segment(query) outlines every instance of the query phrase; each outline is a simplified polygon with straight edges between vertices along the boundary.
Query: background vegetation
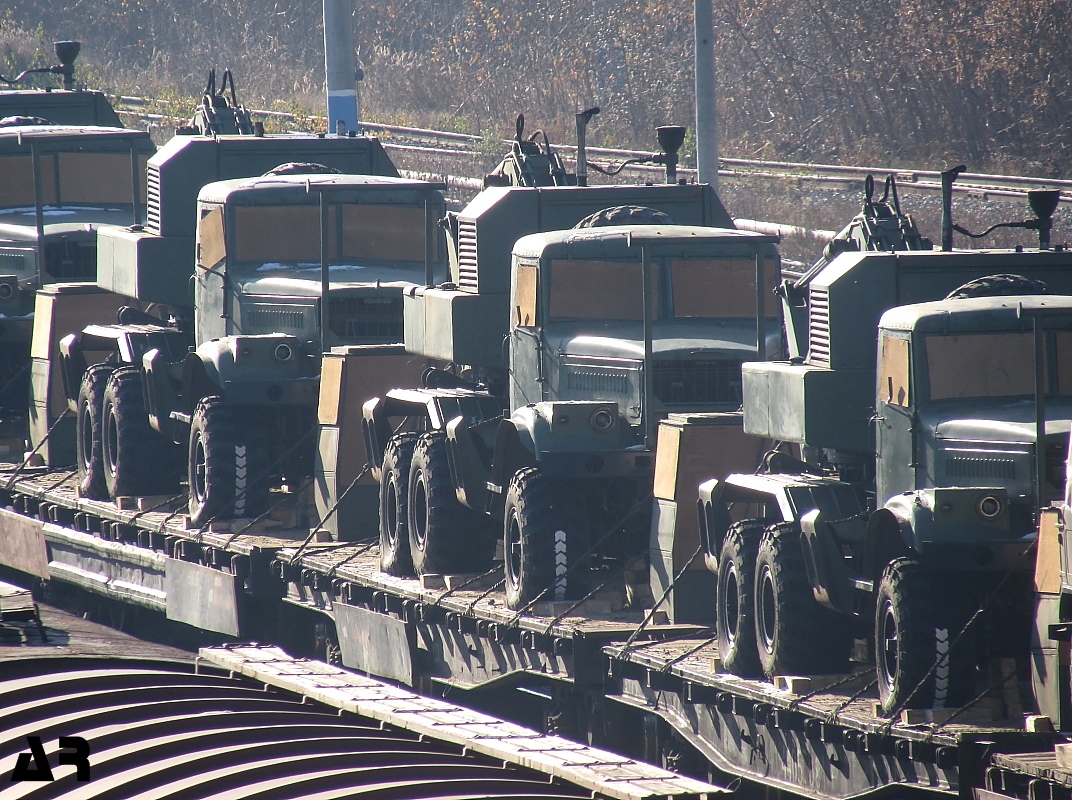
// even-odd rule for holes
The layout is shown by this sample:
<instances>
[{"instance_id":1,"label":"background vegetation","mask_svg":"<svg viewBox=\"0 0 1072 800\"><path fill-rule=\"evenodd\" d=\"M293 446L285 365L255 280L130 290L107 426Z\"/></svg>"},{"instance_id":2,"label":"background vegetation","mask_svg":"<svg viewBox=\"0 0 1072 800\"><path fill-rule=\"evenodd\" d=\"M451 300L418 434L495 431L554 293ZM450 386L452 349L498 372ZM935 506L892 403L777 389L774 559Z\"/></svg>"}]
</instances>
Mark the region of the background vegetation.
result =
<instances>
[{"instance_id":1,"label":"background vegetation","mask_svg":"<svg viewBox=\"0 0 1072 800\"><path fill-rule=\"evenodd\" d=\"M965 161L974 170L1072 178L1072 4L1065 0L763 0L714 0L721 154L731 156L924 168ZM509 136L518 110L558 141L572 141L573 112L594 104L605 110L591 129L593 143L651 149L655 125L688 124L692 117L692 0L358 0L354 18L359 63L367 76L361 86L363 118ZM233 68L242 100L251 106L320 111L323 79L321 0L17 0L0 14L0 73L51 62L53 38L79 38L83 43L80 74L88 85L121 93L187 98L202 90L209 66Z\"/></svg>"}]
</instances>

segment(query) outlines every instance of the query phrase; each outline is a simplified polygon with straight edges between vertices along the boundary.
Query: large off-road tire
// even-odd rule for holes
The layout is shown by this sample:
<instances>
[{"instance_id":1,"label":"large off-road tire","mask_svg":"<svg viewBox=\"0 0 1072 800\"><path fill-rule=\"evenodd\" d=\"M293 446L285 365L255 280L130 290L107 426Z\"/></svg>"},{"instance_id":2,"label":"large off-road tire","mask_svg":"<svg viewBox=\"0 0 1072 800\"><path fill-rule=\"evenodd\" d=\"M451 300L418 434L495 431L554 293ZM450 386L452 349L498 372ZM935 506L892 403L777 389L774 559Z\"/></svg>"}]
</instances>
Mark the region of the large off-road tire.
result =
<instances>
[{"instance_id":1,"label":"large off-road tire","mask_svg":"<svg viewBox=\"0 0 1072 800\"><path fill-rule=\"evenodd\" d=\"M504 565L506 598L509 609L520 610L539 597L549 601L572 600L583 597L588 590L589 578L588 570L582 559L588 548L589 533L583 500L571 489L550 479L537 468L526 468L515 474L506 494L504 520Z\"/></svg>"},{"instance_id":2,"label":"large off-road tire","mask_svg":"<svg viewBox=\"0 0 1072 800\"><path fill-rule=\"evenodd\" d=\"M730 525L720 550L716 589L716 627L722 667L730 673L743 677L757 677L760 673L755 634L753 593L755 561L764 524L757 520L745 520Z\"/></svg>"},{"instance_id":3,"label":"large off-road tire","mask_svg":"<svg viewBox=\"0 0 1072 800\"><path fill-rule=\"evenodd\" d=\"M408 576L413 574L408 534L408 491L410 466L413 452L419 433L401 433L391 437L385 448L379 490L379 546L380 568L385 573L398 576Z\"/></svg>"},{"instance_id":4,"label":"large off-road tire","mask_svg":"<svg viewBox=\"0 0 1072 800\"><path fill-rule=\"evenodd\" d=\"M846 672L852 644L851 619L819 604L815 598L806 571L799 524L790 522L773 524L764 531L756 558L755 573L755 628L760 664L766 676L827 674Z\"/></svg>"},{"instance_id":5,"label":"large off-road tire","mask_svg":"<svg viewBox=\"0 0 1072 800\"><path fill-rule=\"evenodd\" d=\"M182 449L162 436L149 425L144 399L141 371L136 367L124 367L111 373L104 393L102 411L102 455L107 489L110 497L150 495L175 492L178 488Z\"/></svg>"},{"instance_id":6,"label":"large off-road tire","mask_svg":"<svg viewBox=\"0 0 1072 800\"><path fill-rule=\"evenodd\" d=\"M191 421L188 455L189 511L192 525L200 527L215 519L257 517L266 510L268 499L268 481L262 471L268 460L267 440L254 415L250 415L249 410L226 405L221 398L213 396L202 399L197 406Z\"/></svg>"},{"instance_id":7,"label":"large off-road tire","mask_svg":"<svg viewBox=\"0 0 1072 800\"><path fill-rule=\"evenodd\" d=\"M574 225L575 229L619 225L670 225L675 224L669 215L661 211L649 207L632 205L625 205L603 209L587 216Z\"/></svg>"},{"instance_id":8,"label":"large off-road tire","mask_svg":"<svg viewBox=\"0 0 1072 800\"><path fill-rule=\"evenodd\" d=\"M958 299L979 297L1048 294L1052 291L1048 284L1042 281L1014 274L997 274L974 279L967 282L948 294L945 299Z\"/></svg>"},{"instance_id":9,"label":"large off-road tire","mask_svg":"<svg viewBox=\"0 0 1072 800\"><path fill-rule=\"evenodd\" d=\"M960 635L963 622L956 603L944 595L939 576L925 570L918 562L908 558L899 558L888 564L883 573L876 596L875 655L880 700L884 713L891 714L905 707L926 708L958 707L974 694L972 647L968 641L953 642Z\"/></svg>"},{"instance_id":10,"label":"large off-road tire","mask_svg":"<svg viewBox=\"0 0 1072 800\"><path fill-rule=\"evenodd\" d=\"M419 575L485 572L490 568L496 544L491 521L481 513L465 507L458 500L450 473L444 433L437 431L423 434L418 440L411 461L408 485L408 527L410 555L414 569Z\"/></svg>"},{"instance_id":11,"label":"large off-road tire","mask_svg":"<svg viewBox=\"0 0 1072 800\"><path fill-rule=\"evenodd\" d=\"M103 433L102 416L104 392L110 376L114 369L114 365L101 363L90 366L83 376L78 399L78 411L76 425L76 456L79 482L78 486L80 496L92 499L109 499L102 454L102 437Z\"/></svg>"}]
</instances>

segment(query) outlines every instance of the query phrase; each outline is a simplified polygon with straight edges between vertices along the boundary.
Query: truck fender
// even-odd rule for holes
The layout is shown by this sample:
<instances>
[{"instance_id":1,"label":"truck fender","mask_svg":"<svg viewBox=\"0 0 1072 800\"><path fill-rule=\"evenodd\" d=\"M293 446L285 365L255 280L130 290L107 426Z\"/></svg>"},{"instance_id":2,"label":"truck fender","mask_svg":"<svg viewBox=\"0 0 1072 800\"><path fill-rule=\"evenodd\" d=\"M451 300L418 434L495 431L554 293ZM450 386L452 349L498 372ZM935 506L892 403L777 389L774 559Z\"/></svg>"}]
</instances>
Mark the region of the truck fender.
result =
<instances>
[{"instance_id":1,"label":"truck fender","mask_svg":"<svg viewBox=\"0 0 1072 800\"><path fill-rule=\"evenodd\" d=\"M802 535L801 540L805 566L815 599L822 605L839 612L849 614L853 613L853 594L848 572L836 535L822 518L819 509L813 509L804 515L800 521Z\"/></svg>"},{"instance_id":2,"label":"truck fender","mask_svg":"<svg viewBox=\"0 0 1072 800\"><path fill-rule=\"evenodd\" d=\"M700 515L700 529L705 565L709 570L718 573L718 559L726 533L734 520L729 511L733 504L763 504L776 509L780 515L771 520L789 521L793 519L791 507L786 498L784 484L769 479L763 475L747 474L732 474L723 479L712 479L700 485L699 490L698 510Z\"/></svg>"},{"instance_id":3,"label":"truck fender","mask_svg":"<svg viewBox=\"0 0 1072 800\"><path fill-rule=\"evenodd\" d=\"M59 343L60 361L60 372L64 393L71 411L77 414L78 410L78 396L80 391L82 378L88 367L81 345L81 333L71 333L61 339Z\"/></svg>"},{"instance_id":4,"label":"truck fender","mask_svg":"<svg viewBox=\"0 0 1072 800\"><path fill-rule=\"evenodd\" d=\"M704 562L707 569L717 575L718 569L718 559L724 537L731 523L729 514L725 504L720 500L722 483L717 479L711 479L699 485L697 507L700 538L704 553Z\"/></svg>"},{"instance_id":5,"label":"truck fender","mask_svg":"<svg viewBox=\"0 0 1072 800\"><path fill-rule=\"evenodd\" d=\"M896 558L911 556L911 550L906 542L912 541L912 529L911 522L889 508L882 508L874 512L868 519L861 563L861 573L870 576L877 583L885 566Z\"/></svg>"},{"instance_id":6,"label":"truck fender","mask_svg":"<svg viewBox=\"0 0 1072 800\"><path fill-rule=\"evenodd\" d=\"M476 445L476 440L464 416L459 416L447 423L446 429L447 457L452 480L457 498L462 505L481 512L487 509L488 490L487 486L489 470Z\"/></svg>"},{"instance_id":7,"label":"truck fender","mask_svg":"<svg viewBox=\"0 0 1072 800\"><path fill-rule=\"evenodd\" d=\"M496 496L488 498L489 512L493 503L497 508L493 510L501 511L504 506L506 489L515 474L523 468L538 465L534 450L531 433L518 425L518 421L514 419L504 419L499 424L496 430L493 450L492 463L488 480L488 490Z\"/></svg>"},{"instance_id":8,"label":"truck fender","mask_svg":"<svg viewBox=\"0 0 1072 800\"><path fill-rule=\"evenodd\" d=\"M172 363L167 361L158 349L153 348L142 356L142 378L146 409L150 426L155 430L180 445L183 441L171 412L180 410L180 399L176 391L169 369Z\"/></svg>"},{"instance_id":9,"label":"truck fender","mask_svg":"<svg viewBox=\"0 0 1072 800\"><path fill-rule=\"evenodd\" d=\"M219 374L212 362L204 357L200 352L187 353L182 365L181 393L177 405L177 410L191 417L194 409L199 401L204 397L219 394L222 390L222 386L219 380Z\"/></svg>"},{"instance_id":10,"label":"truck fender","mask_svg":"<svg viewBox=\"0 0 1072 800\"><path fill-rule=\"evenodd\" d=\"M388 396L371 398L362 405L362 437L364 441L367 462L372 476L378 483L381 479L382 465L387 443L395 431L390 421L391 417L405 417L411 420L402 426L406 431L428 430L429 411L426 404ZM413 424L412 419L420 419L422 424Z\"/></svg>"}]
</instances>

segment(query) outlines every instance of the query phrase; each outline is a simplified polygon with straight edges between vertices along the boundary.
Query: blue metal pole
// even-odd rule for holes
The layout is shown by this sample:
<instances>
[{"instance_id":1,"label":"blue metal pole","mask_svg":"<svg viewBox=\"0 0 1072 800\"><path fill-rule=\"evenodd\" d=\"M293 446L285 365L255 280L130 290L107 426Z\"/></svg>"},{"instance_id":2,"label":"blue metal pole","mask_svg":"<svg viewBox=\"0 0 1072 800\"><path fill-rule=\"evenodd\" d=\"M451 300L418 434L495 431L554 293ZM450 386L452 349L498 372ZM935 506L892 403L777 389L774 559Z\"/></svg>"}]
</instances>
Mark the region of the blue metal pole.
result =
<instances>
[{"instance_id":1,"label":"blue metal pole","mask_svg":"<svg viewBox=\"0 0 1072 800\"><path fill-rule=\"evenodd\" d=\"M359 119L356 85L356 61L354 41L352 0L324 0L324 24L327 101L328 133L345 133L349 131L357 131Z\"/></svg>"}]
</instances>

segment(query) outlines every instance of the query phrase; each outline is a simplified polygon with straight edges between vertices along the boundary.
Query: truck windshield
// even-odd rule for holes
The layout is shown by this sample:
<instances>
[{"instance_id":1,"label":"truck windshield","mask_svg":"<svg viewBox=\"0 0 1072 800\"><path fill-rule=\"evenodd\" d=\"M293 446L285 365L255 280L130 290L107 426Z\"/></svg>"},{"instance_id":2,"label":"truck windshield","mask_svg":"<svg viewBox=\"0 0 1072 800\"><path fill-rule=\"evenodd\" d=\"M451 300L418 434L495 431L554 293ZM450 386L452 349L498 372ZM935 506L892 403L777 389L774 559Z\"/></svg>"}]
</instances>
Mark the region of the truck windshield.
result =
<instances>
[{"instance_id":1,"label":"truck windshield","mask_svg":"<svg viewBox=\"0 0 1072 800\"><path fill-rule=\"evenodd\" d=\"M357 264L387 261L424 263L424 208L413 206L340 203L329 206L328 225L330 238L328 257L331 262ZM320 208L314 205L276 205L272 206L238 206L233 210L234 230L232 264L293 266L298 265L319 265L321 257L320 226Z\"/></svg>"},{"instance_id":2,"label":"truck windshield","mask_svg":"<svg viewBox=\"0 0 1072 800\"><path fill-rule=\"evenodd\" d=\"M41 197L43 206L128 206L132 204L131 158L129 152L66 152L46 154L39 156ZM0 157L0 207L35 209L33 161L30 155ZM148 156L139 156L139 169L144 177ZM145 181L141 179L139 203L145 202Z\"/></svg>"},{"instance_id":3,"label":"truck windshield","mask_svg":"<svg viewBox=\"0 0 1072 800\"><path fill-rule=\"evenodd\" d=\"M658 318L754 318L756 306L756 264L753 258L669 258L652 263L653 303ZM583 260L552 259L550 267L549 319L553 321L575 319L604 320L643 320L642 270L640 261ZM768 261L764 270L768 292L773 291L777 278L774 261ZM777 305L772 302L767 304L768 316L777 317Z\"/></svg>"},{"instance_id":4,"label":"truck windshield","mask_svg":"<svg viewBox=\"0 0 1072 800\"><path fill-rule=\"evenodd\" d=\"M1033 337L1031 333L1000 332L951 335L930 335L925 337L925 346L930 399L972 398L1030 396L1034 394L1034 356ZM1072 395L1072 332L1061 331L1046 335L1046 384L1049 394Z\"/></svg>"}]
</instances>

